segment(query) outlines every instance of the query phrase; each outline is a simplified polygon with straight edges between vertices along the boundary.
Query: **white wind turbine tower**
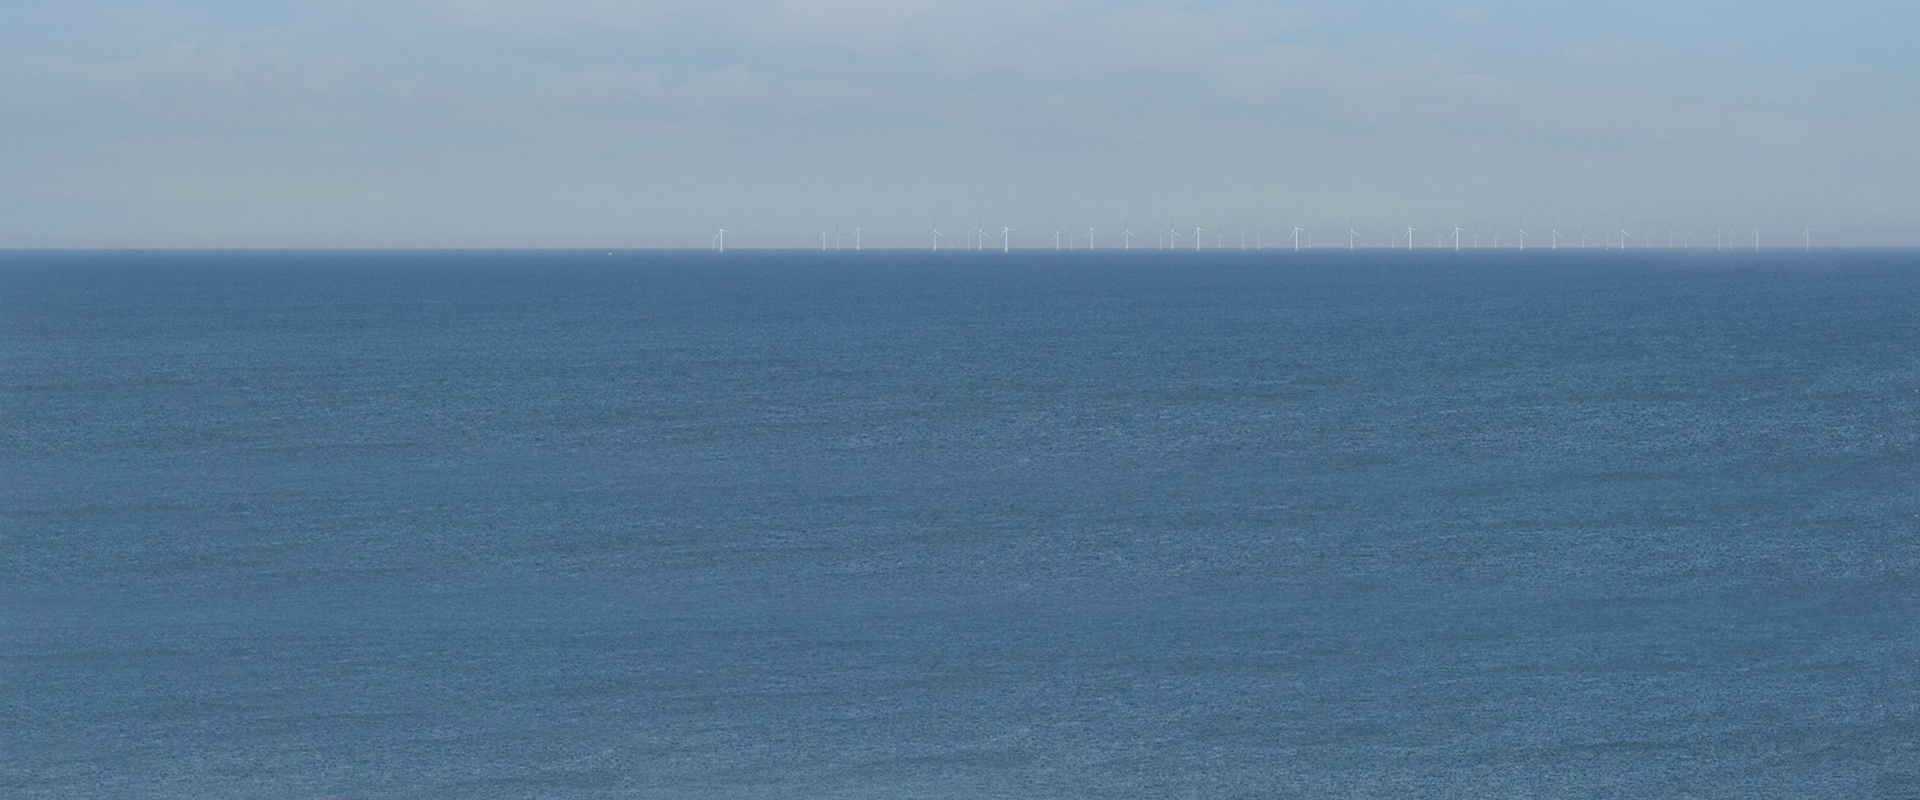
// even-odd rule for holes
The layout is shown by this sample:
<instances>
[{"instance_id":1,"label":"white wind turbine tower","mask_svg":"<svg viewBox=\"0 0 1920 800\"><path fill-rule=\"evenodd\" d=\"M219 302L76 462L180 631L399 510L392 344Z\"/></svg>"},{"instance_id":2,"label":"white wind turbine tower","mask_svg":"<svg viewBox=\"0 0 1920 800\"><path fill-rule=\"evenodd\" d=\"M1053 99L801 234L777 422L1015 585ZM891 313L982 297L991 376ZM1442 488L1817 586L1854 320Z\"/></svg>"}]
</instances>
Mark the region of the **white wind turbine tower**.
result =
<instances>
[{"instance_id":1,"label":"white wind turbine tower","mask_svg":"<svg viewBox=\"0 0 1920 800\"><path fill-rule=\"evenodd\" d=\"M1088 246L1087 249L1089 250L1093 249L1093 235L1096 228L1089 226Z\"/></svg>"},{"instance_id":2,"label":"white wind turbine tower","mask_svg":"<svg viewBox=\"0 0 1920 800\"><path fill-rule=\"evenodd\" d=\"M840 250L844 236L836 232L833 234L834 244L834 249L836 252Z\"/></svg>"},{"instance_id":3,"label":"white wind turbine tower","mask_svg":"<svg viewBox=\"0 0 1920 800\"><path fill-rule=\"evenodd\" d=\"M1557 250L1557 239L1565 235L1557 231L1557 228L1550 228L1551 232L1550 234L1551 250Z\"/></svg>"},{"instance_id":4,"label":"white wind turbine tower","mask_svg":"<svg viewBox=\"0 0 1920 800\"><path fill-rule=\"evenodd\" d=\"M1216 249L1223 249L1224 234L1216 232Z\"/></svg>"},{"instance_id":5,"label":"white wind turbine tower","mask_svg":"<svg viewBox=\"0 0 1920 800\"><path fill-rule=\"evenodd\" d=\"M1690 230L1682 230L1682 250L1690 250L1690 242L1691 234Z\"/></svg>"},{"instance_id":6,"label":"white wind turbine tower","mask_svg":"<svg viewBox=\"0 0 1920 800\"><path fill-rule=\"evenodd\" d=\"M1206 229L1196 226L1193 236L1196 252L1198 252L1201 248L1202 243L1198 235Z\"/></svg>"},{"instance_id":7,"label":"white wind turbine tower","mask_svg":"<svg viewBox=\"0 0 1920 800\"><path fill-rule=\"evenodd\" d=\"M1173 240L1181 235L1177 230L1168 230L1165 237L1169 247L1174 247Z\"/></svg>"},{"instance_id":8,"label":"white wind turbine tower","mask_svg":"<svg viewBox=\"0 0 1920 800\"><path fill-rule=\"evenodd\" d=\"M1630 238L1630 234L1622 228L1618 233L1622 237L1620 240L1620 249L1624 252L1627 248L1627 239Z\"/></svg>"},{"instance_id":9,"label":"white wind turbine tower","mask_svg":"<svg viewBox=\"0 0 1920 800\"><path fill-rule=\"evenodd\" d=\"M1077 242L1077 235L1070 230L1068 232L1068 250L1070 251L1074 249Z\"/></svg>"},{"instance_id":10,"label":"white wind turbine tower","mask_svg":"<svg viewBox=\"0 0 1920 800\"><path fill-rule=\"evenodd\" d=\"M718 252L724 253L724 236L728 231L723 228L719 228L717 234L718 248Z\"/></svg>"},{"instance_id":11,"label":"white wind turbine tower","mask_svg":"<svg viewBox=\"0 0 1920 800\"><path fill-rule=\"evenodd\" d=\"M1524 253L1524 240L1529 234L1522 228L1518 233L1519 243L1518 250Z\"/></svg>"},{"instance_id":12,"label":"white wind turbine tower","mask_svg":"<svg viewBox=\"0 0 1920 800\"><path fill-rule=\"evenodd\" d=\"M936 229L932 231L932 249L937 252L939 241L942 236L941 232Z\"/></svg>"},{"instance_id":13,"label":"white wind turbine tower","mask_svg":"<svg viewBox=\"0 0 1920 800\"><path fill-rule=\"evenodd\" d=\"M1759 252L1759 230L1756 226L1754 229L1754 246L1755 252Z\"/></svg>"},{"instance_id":14,"label":"white wind turbine tower","mask_svg":"<svg viewBox=\"0 0 1920 800\"><path fill-rule=\"evenodd\" d=\"M1010 252L1010 236L1011 228L1003 226L1003 232L1002 236L1003 240L1003 253Z\"/></svg>"},{"instance_id":15,"label":"white wind turbine tower","mask_svg":"<svg viewBox=\"0 0 1920 800\"><path fill-rule=\"evenodd\" d=\"M1355 247L1355 242L1358 236L1357 232L1350 225L1349 236L1350 251L1353 251Z\"/></svg>"},{"instance_id":16,"label":"white wind turbine tower","mask_svg":"<svg viewBox=\"0 0 1920 800\"><path fill-rule=\"evenodd\" d=\"M1293 250L1297 253L1300 248L1300 243L1299 239L1300 235L1304 230L1296 226L1292 230L1292 240Z\"/></svg>"},{"instance_id":17,"label":"white wind turbine tower","mask_svg":"<svg viewBox=\"0 0 1920 800\"><path fill-rule=\"evenodd\" d=\"M823 230L821 233L821 248L823 252L827 250L827 232Z\"/></svg>"},{"instance_id":18,"label":"white wind turbine tower","mask_svg":"<svg viewBox=\"0 0 1920 800\"><path fill-rule=\"evenodd\" d=\"M1061 232L1056 229L1055 236L1056 251L1059 251L1061 248L1060 236Z\"/></svg>"},{"instance_id":19,"label":"white wind turbine tower","mask_svg":"<svg viewBox=\"0 0 1920 800\"><path fill-rule=\"evenodd\" d=\"M1804 248L1805 252L1810 252L1810 238L1811 230L1809 226L1804 232Z\"/></svg>"},{"instance_id":20,"label":"white wind turbine tower","mask_svg":"<svg viewBox=\"0 0 1920 800\"><path fill-rule=\"evenodd\" d=\"M1453 230L1454 245L1456 253L1460 251L1460 234L1464 230L1457 225Z\"/></svg>"},{"instance_id":21,"label":"white wind turbine tower","mask_svg":"<svg viewBox=\"0 0 1920 800\"><path fill-rule=\"evenodd\" d=\"M1130 241L1134 236L1130 230L1131 229L1124 229L1123 242L1123 251L1130 251Z\"/></svg>"},{"instance_id":22,"label":"white wind turbine tower","mask_svg":"<svg viewBox=\"0 0 1920 800\"><path fill-rule=\"evenodd\" d=\"M861 248L861 228L856 227L856 251L858 252Z\"/></svg>"},{"instance_id":23,"label":"white wind turbine tower","mask_svg":"<svg viewBox=\"0 0 1920 800\"><path fill-rule=\"evenodd\" d=\"M1407 228L1408 236L1408 247L1409 251L1412 251L1414 246L1412 234L1418 229L1411 227Z\"/></svg>"},{"instance_id":24,"label":"white wind turbine tower","mask_svg":"<svg viewBox=\"0 0 1920 800\"><path fill-rule=\"evenodd\" d=\"M1243 229L1240 233L1240 249L1243 253L1245 250L1245 237L1246 231Z\"/></svg>"}]
</instances>

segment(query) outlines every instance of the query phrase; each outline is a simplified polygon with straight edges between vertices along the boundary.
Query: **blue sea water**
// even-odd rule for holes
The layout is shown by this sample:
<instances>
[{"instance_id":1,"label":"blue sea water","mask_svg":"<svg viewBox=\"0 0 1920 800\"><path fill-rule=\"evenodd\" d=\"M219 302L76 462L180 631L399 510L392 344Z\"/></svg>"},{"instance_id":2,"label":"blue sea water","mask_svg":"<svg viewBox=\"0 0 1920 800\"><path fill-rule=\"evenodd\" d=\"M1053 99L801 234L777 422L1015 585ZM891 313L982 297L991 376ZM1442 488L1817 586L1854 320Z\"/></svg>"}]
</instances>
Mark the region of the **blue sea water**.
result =
<instances>
[{"instance_id":1,"label":"blue sea water","mask_svg":"<svg viewBox=\"0 0 1920 800\"><path fill-rule=\"evenodd\" d=\"M0 795L9 798L1408 798L1917 797L1920 784L1920 252L1846 250L1809 253L858 253L0 253Z\"/></svg>"}]
</instances>

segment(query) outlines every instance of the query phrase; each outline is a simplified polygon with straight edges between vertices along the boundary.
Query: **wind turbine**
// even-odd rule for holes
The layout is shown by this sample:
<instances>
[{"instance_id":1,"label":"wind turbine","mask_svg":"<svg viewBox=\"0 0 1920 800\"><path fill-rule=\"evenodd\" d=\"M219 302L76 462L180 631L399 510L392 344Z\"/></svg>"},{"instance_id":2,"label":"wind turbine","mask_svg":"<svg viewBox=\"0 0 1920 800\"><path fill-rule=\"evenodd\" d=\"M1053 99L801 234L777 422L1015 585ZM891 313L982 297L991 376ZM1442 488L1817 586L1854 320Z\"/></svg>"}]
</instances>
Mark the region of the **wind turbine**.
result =
<instances>
[{"instance_id":1,"label":"wind turbine","mask_svg":"<svg viewBox=\"0 0 1920 800\"><path fill-rule=\"evenodd\" d=\"M1177 230L1168 230L1166 238L1169 247L1173 246L1172 242L1175 238L1180 236Z\"/></svg>"},{"instance_id":2,"label":"wind turbine","mask_svg":"<svg viewBox=\"0 0 1920 800\"><path fill-rule=\"evenodd\" d=\"M1003 226L1003 232L1002 236L1003 240L1003 254L1010 252L1010 236L1011 228Z\"/></svg>"},{"instance_id":3,"label":"wind turbine","mask_svg":"<svg viewBox=\"0 0 1920 800\"><path fill-rule=\"evenodd\" d=\"M1095 228L1090 226L1089 230L1088 243L1087 249L1089 250L1093 249L1093 236Z\"/></svg>"},{"instance_id":4,"label":"wind turbine","mask_svg":"<svg viewBox=\"0 0 1920 800\"><path fill-rule=\"evenodd\" d=\"M856 227L856 251L858 252L861 248L861 240L860 236L862 228Z\"/></svg>"},{"instance_id":5,"label":"wind turbine","mask_svg":"<svg viewBox=\"0 0 1920 800\"><path fill-rule=\"evenodd\" d=\"M1060 231L1056 229L1055 236L1056 251L1061 250L1060 235Z\"/></svg>"},{"instance_id":6,"label":"wind turbine","mask_svg":"<svg viewBox=\"0 0 1920 800\"><path fill-rule=\"evenodd\" d=\"M942 236L941 232L936 229L932 231L932 236L933 250L937 251L938 248L939 240Z\"/></svg>"},{"instance_id":7,"label":"wind turbine","mask_svg":"<svg viewBox=\"0 0 1920 800\"><path fill-rule=\"evenodd\" d=\"M1557 231L1557 228L1553 228L1550 233L1551 239L1551 250L1557 250L1557 239L1564 235Z\"/></svg>"},{"instance_id":8,"label":"wind turbine","mask_svg":"<svg viewBox=\"0 0 1920 800\"><path fill-rule=\"evenodd\" d=\"M1524 253L1524 244L1525 238L1529 235L1523 228L1518 232L1519 244L1518 250Z\"/></svg>"},{"instance_id":9,"label":"wind turbine","mask_svg":"<svg viewBox=\"0 0 1920 800\"><path fill-rule=\"evenodd\" d=\"M1240 249L1243 253L1245 250L1245 237L1246 231L1243 229L1240 233Z\"/></svg>"},{"instance_id":10,"label":"wind turbine","mask_svg":"<svg viewBox=\"0 0 1920 800\"><path fill-rule=\"evenodd\" d=\"M1292 231L1292 238L1293 248L1296 253L1300 248L1299 236L1304 230L1296 226Z\"/></svg>"},{"instance_id":11,"label":"wind turbine","mask_svg":"<svg viewBox=\"0 0 1920 800\"><path fill-rule=\"evenodd\" d=\"M1196 226L1193 236L1196 252L1198 252L1201 248L1201 241L1198 235L1206 229Z\"/></svg>"},{"instance_id":12,"label":"wind turbine","mask_svg":"<svg viewBox=\"0 0 1920 800\"><path fill-rule=\"evenodd\" d=\"M1682 231L1682 250L1690 250L1690 245L1691 231Z\"/></svg>"},{"instance_id":13,"label":"wind turbine","mask_svg":"<svg viewBox=\"0 0 1920 800\"><path fill-rule=\"evenodd\" d=\"M1622 228L1618 233L1622 237L1620 241L1622 251L1624 252L1627 248L1627 240L1631 235Z\"/></svg>"},{"instance_id":14,"label":"wind turbine","mask_svg":"<svg viewBox=\"0 0 1920 800\"><path fill-rule=\"evenodd\" d=\"M1410 252L1413 250L1413 239L1412 235L1417 229L1410 227L1408 229L1408 248Z\"/></svg>"},{"instance_id":15,"label":"wind turbine","mask_svg":"<svg viewBox=\"0 0 1920 800\"><path fill-rule=\"evenodd\" d=\"M1070 230L1068 232L1068 249L1069 251L1073 250L1075 245L1077 242L1077 235Z\"/></svg>"},{"instance_id":16,"label":"wind turbine","mask_svg":"<svg viewBox=\"0 0 1920 800\"><path fill-rule=\"evenodd\" d=\"M827 232L823 230L821 233L821 248L823 252L827 250Z\"/></svg>"},{"instance_id":17,"label":"wind turbine","mask_svg":"<svg viewBox=\"0 0 1920 800\"><path fill-rule=\"evenodd\" d=\"M1476 233L1473 234L1473 249L1478 249L1478 242L1480 234Z\"/></svg>"},{"instance_id":18,"label":"wind turbine","mask_svg":"<svg viewBox=\"0 0 1920 800\"><path fill-rule=\"evenodd\" d=\"M841 248L841 244L844 236L835 232L833 236L834 240L834 249L837 253Z\"/></svg>"},{"instance_id":19,"label":"wind turbine","mask_svg":"<svg viewBox=\"0 0 1920 800\"><path fill-rule=\"evenodd\" d=\"M717 233L718 247L718 253L724 253L724 235L728 232L725 228L720 228Z\"/></svg>"},{"instance_id":20,"label":"wind turbine","mask_svg":"<svg viewBox=\"0 0 1920 800\"><path fill-rule=\"evenodd\" d=\"M1806 252L1810 252L1810 238L1811 230L1809 226L1804 232L1804 248Z\"/></svg>"},{"instance_id":21,"label":"wind turbine","mask_svg":"<svg viewBox=\"0 0 1920 800\"><path fill-rule=\"evenodd\" d=\"M1355 247L1355 242L1358 236L1357 232L1351 228L1350 224L1349 239L1350 251L1353 251Z\"/></svg>"},{"instance_id":22,"label":"wind turbine","mask_svg":"<svg viewBox=\"0 0 1920 800\"><path fill-rule=\"evenodd\" d=\"M1754 246L1755 252L1759 252L1759 230L1756 226L1753 230L1755 235L1754 240L1755 244Z\"/></svg>"},{"instance_id":23,"label":"wind turbine","mask_svg":"<svg viewBox=\"0 0 1920 800\"><path fill-rule=\"evenodd\" d=\"M1130 251L1130 241L1134 234L1128 229L1124 229L1123 242L1123 251Z\"/></svg>"}]
</instances>

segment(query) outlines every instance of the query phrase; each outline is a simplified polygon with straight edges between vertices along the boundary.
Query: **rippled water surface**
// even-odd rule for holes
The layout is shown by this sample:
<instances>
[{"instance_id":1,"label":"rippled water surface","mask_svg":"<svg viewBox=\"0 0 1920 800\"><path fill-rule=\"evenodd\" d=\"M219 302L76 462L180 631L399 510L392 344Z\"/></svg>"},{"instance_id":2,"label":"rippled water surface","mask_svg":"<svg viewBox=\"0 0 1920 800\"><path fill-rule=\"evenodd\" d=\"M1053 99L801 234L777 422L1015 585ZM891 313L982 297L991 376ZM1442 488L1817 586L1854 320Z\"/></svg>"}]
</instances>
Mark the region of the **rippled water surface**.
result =
<instances>
[{"instance_id":1,"label":"rippled water surface","mask_svg":"<svg viewBox=\"0 0 1920 800\"><path fill-rule=\"evenodd\" d=\"M1156 254L5 253L0 266L0 796L26 798L1915 797L1920 782L1920 254L1896 250L1765 254L1476 253Z\"/></svg>"}]
</instances>

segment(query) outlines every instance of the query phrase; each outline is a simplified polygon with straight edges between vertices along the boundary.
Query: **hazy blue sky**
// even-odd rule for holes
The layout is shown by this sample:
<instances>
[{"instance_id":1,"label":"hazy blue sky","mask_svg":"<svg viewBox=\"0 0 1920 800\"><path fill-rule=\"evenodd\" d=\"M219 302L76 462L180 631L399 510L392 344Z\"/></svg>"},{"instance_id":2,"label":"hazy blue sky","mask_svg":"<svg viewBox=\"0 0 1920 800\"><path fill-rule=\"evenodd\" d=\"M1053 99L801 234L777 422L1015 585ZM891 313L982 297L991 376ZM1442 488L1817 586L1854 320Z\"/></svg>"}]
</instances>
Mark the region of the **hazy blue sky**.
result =
<instances>
[{"instance_id":1,"label":"hazy blue sky","mask_svg":"<svg viewBox=\"0 0 1920 800\"><path fill-rule=\"evenodd\" d=\"M1377 240L1390 228L1562 231L1655 230L1686 224L1710 245L1715 228L1762 226L1770 243L1797 241L1803 224L1828 244L1919 244L1920 2L1675 0L1602 3L1357 1L1304 3L849 0L393 0L13 1L0 5L0 246L704 246L714 224L727 226L733 246L818 246L820 230L863 228L868 245L924 247L937 224L957 246L968 227L1015 227L1014 246L1051 246L1053 229L1096 227L1103 246L1123 224L1145 233L1172 226L1265 232L1269 244L1297 223L1329 245L1353 224Z\"/></svg>"}]
</instances>

